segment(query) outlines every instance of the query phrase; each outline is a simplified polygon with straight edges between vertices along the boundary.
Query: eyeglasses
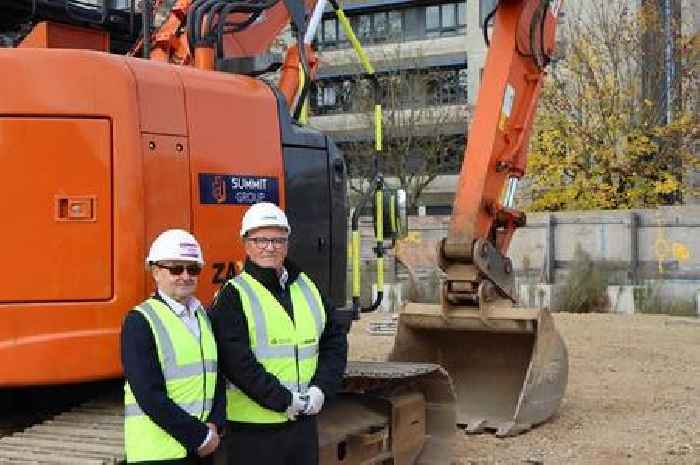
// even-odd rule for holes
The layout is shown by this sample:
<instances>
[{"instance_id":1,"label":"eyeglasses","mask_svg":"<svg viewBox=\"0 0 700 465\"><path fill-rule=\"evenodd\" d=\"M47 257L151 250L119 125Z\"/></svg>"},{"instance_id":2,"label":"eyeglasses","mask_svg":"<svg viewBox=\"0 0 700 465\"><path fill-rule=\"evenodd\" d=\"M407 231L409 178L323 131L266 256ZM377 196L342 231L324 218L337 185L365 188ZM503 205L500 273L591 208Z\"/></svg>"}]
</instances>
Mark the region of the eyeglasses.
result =
<instances>
[{"instance_id":1,"label":"eyeglasses","mask_svg":"<svg viewBox=\"0 0 700 465\"><path fill-rule=\"evenodd\" d=\"M201 265L196 264L190 265L166 265L155 263L158 268L167 269L171 275L176 276L180 276L186 269L190 276L197 276L201 273L202 269Z\"/></svg>"},{"instance_id":2,"label":"eyeglasses","mask_svg":"<svg viewBox=\"0 0 700 465\"><path fill-rule=\"evenodd\" d=\"M268 248L271 243L274 250L278 250L284 248L288 243L288 238L284 237L277 237L273 238L263 237L248 237L247 240L254 243L256 247L260 250L264 250Z\"/></svg>"}]
</instances>

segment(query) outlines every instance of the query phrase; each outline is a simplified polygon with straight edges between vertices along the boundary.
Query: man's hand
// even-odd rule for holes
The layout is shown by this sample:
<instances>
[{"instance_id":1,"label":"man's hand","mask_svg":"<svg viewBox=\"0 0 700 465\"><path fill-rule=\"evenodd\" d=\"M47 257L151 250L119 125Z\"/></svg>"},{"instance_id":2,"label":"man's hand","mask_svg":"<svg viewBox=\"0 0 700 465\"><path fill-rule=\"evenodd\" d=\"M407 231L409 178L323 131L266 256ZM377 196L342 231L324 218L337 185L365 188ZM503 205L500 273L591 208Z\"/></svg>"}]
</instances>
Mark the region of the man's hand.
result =
<instances>
[{"instance_id":1,"label":"man's hand","mask_svg":"<svg viewBox=\"0 0 700 465\"><path fill-rule=\"evenodd\" d=\"M325 397L321 389L316 386L312 386L307 390L307 395L309 399L308 405L306 407L303 412L306 415L314 415L318 414L321 410L324 403Z\"/></svg>"},{"instance_id":2,"label":"man's hand","mask_svg":"<svg viewBox=\"0 0 700 465\"><path fill-rule=\"evenodd\" d=\"M213 453L218 447L220 442L220 438L217 429L216 425L212 423L207 423L209 431L207 438L203 444L198 448L197 453L199 457L205 457Z\"/></svg>"},{"instance_id":3,"label":"man's hand","mask_svg":"<svg viewBox=\"0 0 700 465\"><path fill-rule=\"evenodd\" d=\"M307 408L309 401L309 397L306 395L302 395L295 391L291 391L292 397L291 403L287 409L287 415L290 420L294 421L300 413L303 413Z\"/></svg>"}]
</instances>

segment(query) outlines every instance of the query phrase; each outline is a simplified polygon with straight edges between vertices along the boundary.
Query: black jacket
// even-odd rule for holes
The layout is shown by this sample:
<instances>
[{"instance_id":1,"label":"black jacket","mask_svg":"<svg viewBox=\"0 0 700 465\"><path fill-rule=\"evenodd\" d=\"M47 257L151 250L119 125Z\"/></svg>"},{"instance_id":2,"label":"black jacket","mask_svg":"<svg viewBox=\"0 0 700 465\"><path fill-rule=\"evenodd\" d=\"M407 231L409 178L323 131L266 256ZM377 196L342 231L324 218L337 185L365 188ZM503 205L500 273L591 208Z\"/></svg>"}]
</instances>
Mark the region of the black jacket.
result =
<instances>
[{"instance_id":1,"label":"black jacket","mask_svg":"<svg viewBox=\"0 0 700 465\"><path fill-rule=\"evenodd\" d=\"M284 412L291 403L291 393L271 374L258 362L250 347L248 327L238 291L233 285L226 283L220 290L211 308L210 315L219 353L218 357L220 373L258 404L274 411ZM347 339L346 334L336 321L334 308L327 299L323 298L324 309L326 313L326 323L319 342L319 355L317 369L310 383L319 387L327 398L333 397L341 386L347 359ZM294 322L289 287L299 276L300 270L293 262L286 260L284 264L289 276L286 288L282 290L275 269L260 267L248 259L244 267L245 271L265 286L284 308ZM257 425L246 425L253 428Z\"/></svg>"},{"instance_id":2,"label":"black jacket","mask_svg":"<svg viewBox=\"0 0 700 465\"><path fill-rule=\"evenodd\" d=\"M121 337L121 358L125 376L140 407L152 420L182 444L190 455L194 455L207 436L208 428L205 423L214 423L221 429L225 424L225 387L222 376L218 376L212 409L208 418L203 422L187 413L167 396L165 382L157 353L156 342L148 322L140 312L132 310L127 314L123 323ZM157 293L154 297L165 303Z\"/></svg>"}]
</instances>

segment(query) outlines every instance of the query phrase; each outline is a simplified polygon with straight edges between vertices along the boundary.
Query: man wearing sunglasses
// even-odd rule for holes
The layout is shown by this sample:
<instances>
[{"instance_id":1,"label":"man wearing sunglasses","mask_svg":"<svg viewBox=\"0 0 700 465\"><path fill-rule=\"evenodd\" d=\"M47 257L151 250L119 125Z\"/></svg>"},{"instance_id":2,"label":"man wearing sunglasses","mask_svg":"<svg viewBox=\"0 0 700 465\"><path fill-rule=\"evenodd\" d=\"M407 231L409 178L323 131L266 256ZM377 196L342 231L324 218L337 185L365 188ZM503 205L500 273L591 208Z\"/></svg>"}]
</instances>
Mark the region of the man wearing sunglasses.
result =
<instances>
[{"instance_id":1,"label":"man wearing sunglasses","mask_svg":"<svg viewBox=\"0 0 700 465\"><path fill-rule=\"evenodd\" d=\"M227 380L227 433L224 446L229 464L283 465L318 465L318 433L315 415L321 411L325 398L333 396L340 387L346 364L347 350L346 335L336 321L333 307L323 297L312 280L287 258L290 227L283 211L273 203L258 203L249 208L242 220L241 235L247 256L243 272L223 286L216 297L211 313L212 322L219 349L219 369Z\"/></svg>"},{"instance_id":2,"label":"man wearing sunglasses","mask_svg":"<svg viewBox=\"0 0 700 465\"><path fill-rule=\"evenodd\" d=\"M184 230L172 229L161 233L152 244L146 263L156 285L156 293L127 314L122 329L122 362L126 379L125 392L125 452L127 463L170 465L201 465L211 463L211 455L219 446L219 430L224 426L225 416L224 383L217 380L217 349L210 322L198 299L194 296L203 263L201 248L193 236Z\"/></svg>"}]
</instances>

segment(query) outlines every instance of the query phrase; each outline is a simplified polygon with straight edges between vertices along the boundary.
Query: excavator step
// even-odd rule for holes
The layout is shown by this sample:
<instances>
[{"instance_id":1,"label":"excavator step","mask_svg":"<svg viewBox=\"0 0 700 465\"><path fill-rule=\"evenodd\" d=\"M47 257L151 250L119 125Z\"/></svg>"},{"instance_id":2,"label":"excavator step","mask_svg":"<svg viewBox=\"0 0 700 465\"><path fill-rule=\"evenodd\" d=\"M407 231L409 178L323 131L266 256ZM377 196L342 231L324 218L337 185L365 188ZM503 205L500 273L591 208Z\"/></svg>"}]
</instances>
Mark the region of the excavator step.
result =
<instances>
[{"instance_id":1,"label":"excavator step","mask_svg":"<svg viewBox=\"0 0 700 465\"><path fill-rule=\"evenodd\" d=\"M372 335L385 335L390 336L395 335L398 325L398 314L389 318L378 321L370 322L367 332Z\"/></svg>"}]
</instances>

